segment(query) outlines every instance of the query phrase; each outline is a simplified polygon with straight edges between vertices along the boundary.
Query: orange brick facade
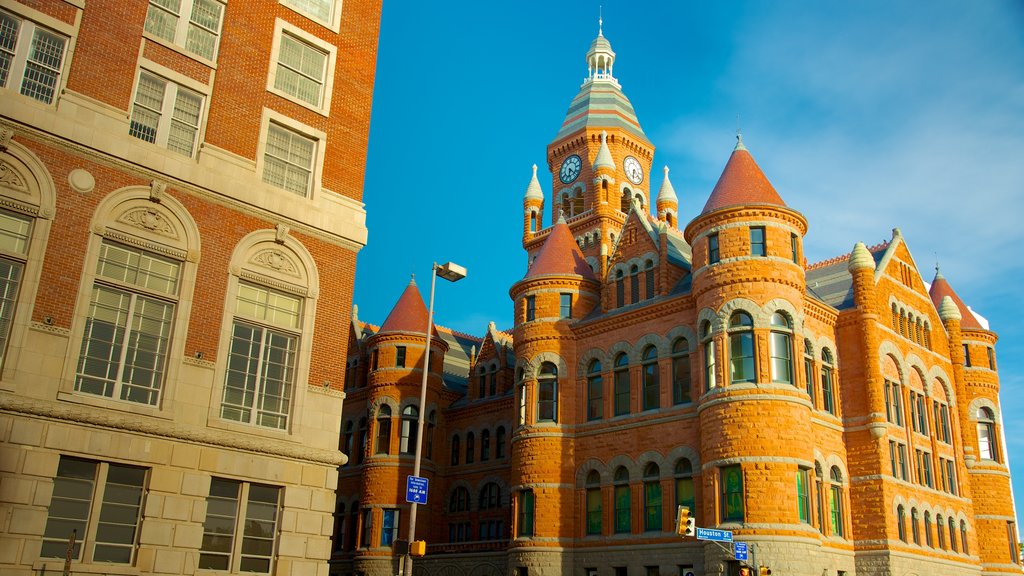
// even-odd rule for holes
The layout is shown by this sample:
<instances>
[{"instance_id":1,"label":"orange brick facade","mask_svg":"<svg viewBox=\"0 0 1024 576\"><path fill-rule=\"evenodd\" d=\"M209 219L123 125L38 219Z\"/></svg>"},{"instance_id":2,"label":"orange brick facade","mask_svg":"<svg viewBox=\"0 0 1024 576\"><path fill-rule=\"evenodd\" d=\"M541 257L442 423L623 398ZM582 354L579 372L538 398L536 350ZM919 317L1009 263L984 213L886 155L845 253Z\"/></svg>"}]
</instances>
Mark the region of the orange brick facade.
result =
<instances>
[{"instance_id":1,"label":"orange brick facade","mask_svg":"<svg viewBox=\"0 0 1024 576\"><path fill-rule=\"evenodd\" d=\"M65 564L64 544L75 529L77 545L70 558L73 574L226 573L327 574L338 467L346 460L337 447L346 351L357 252L366 241L362 194L381 7L380 0L185 0L181 2L50 1L2 2L5 60L0 89L0 210L5 241L0 249L3 282L0 372L0 480L0 572L14 575L58 572ZM103 294L115 294L124 302L105 348ZM215 504L218 485L237 490L234 510L221 518ZM110 271L107 250L130 255L123 274ZM133 477L115 498L115 478L122 473ZM259 490L267 494L265 513L254 513ZM238 337L247 330L254 346L243 352ZM81 505L71 510L66 502L73 491ZM120 516L111 511L117 497L123 498ZM151 302L165 315L147 316ZM154 270L173 270L163 281Z\"/></svg>"},{"instance_id":2,"label":"orange brick facade","mask_svg":"<svg viewBox=\"0 0 1024 576\"><path fill-rule=\"evenodd\" d=\"M545 194L535 174L523 200L523 237L530 270L511 289L515 327L474 337L439 328L432 340L423 472L430 481L430 501L419 509L416 538L427 541L427 556L414 562L416 573L452 575L634 575L737 574L740 566L721 547L675 534L676 505L688 505L699 527L727 529L754 551L748 563L787 575L1018 574L1015 517L1001 431L993 331L962 303L940 274L927 284L898 228L888 242L808 266L802 242L810 223L776 192L740 140L702 212L683 220L666 170L660 191L650 181L654 152L611 72L611 46L600 34L587 53L590 74L546 153L552 188ZM353 457L340 471L332 573L393 575L399 568L398 546L409 530L404 478L412 472L426 314L420 291L412 283L381 327L352 319L341 448Z\"/></svg>"}]
</instances>

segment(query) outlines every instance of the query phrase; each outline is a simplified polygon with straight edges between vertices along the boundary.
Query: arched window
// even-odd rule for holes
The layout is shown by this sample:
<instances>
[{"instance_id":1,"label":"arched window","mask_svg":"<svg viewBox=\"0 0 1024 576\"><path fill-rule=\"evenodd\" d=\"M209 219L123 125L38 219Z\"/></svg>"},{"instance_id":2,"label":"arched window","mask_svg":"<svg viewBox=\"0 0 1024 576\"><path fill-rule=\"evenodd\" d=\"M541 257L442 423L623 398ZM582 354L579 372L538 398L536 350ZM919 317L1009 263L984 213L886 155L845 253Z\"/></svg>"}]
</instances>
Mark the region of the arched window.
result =
<instances>
[{"instance_id":1,"label":"arched window","mask_svg":"<svg viewBox=\"0 0 1024 576\"><path fill-rule=\"evenodd\" d=\"M931 514L929 511L925 511L924 516L924 526L925 542L928 547L934 547L934 544L932 534L932 523Z\"/></svg>"},{"instance_id":2,"label":"arched window","mask_svg":"<svg viewBox=\"0 0 1024 576\"><path fill-rule=\"evenodd\" d=\"M966 523L963 519L960 522L960 530L962 549L962 553L966 555L970 553L968 543L968 531Z\"/></svg>"},{"instance_id":3,"label":"arched window","mask_svg":"<svg viewBox=\"0 0 1024 576\"><path fill-rule=\"evenodd\" d=\"M537 418L538 422L548 421L553 422L557 422L558 377L557 368L553 363L546 362L541 365L538 381Z\"/></svg>"},{"instance_id":4,"label":"arched window","mask_svg":"<svg viewBox=\"0 0 1024 576\"><path fill-rule=\"evenodd\" d=\"M675 488L675 498L677 506L685 506L689 508L691 516L696 514L695 505L695 495L693 474L691 461L686 458L680 458L676 463L674 468Z\"/></svg>"},{"instance_id":5,"label":"arched window","mask_svg":"<svg viewBox=\"0 0 1024 576\"><path fill-rule=\"evenodd\" d=\"M630 209L632 198L632 193L628 188L624 188L622 193L620 205L620 210L625 213L628 213Z\"/></svg>"},{"instance_id":6,"label":"arched window","mask_svg":"<svg viewBox=\"0 0 1024 576\"><path fill-rule=\"evenodd\" d=\"M506 431L504 426L499 426L496 431L495 450L495 459L501 459L505 457Z\"/></svg>"},{"instance_id":7,"label":"arched window","mask_svg":"<svg viewBox=\"0 0 1024 576\"><path fill-rule=\"evenodd\" d=\"M660 404L660 384L658 360L657 348L651 345L644 350L642 363L643 387L643 410L657 409Z\"/></svg>"},{"instance_id":8,"label":"arched window","mask_svg":"<svg viewBox=\"0 0 1024 576\"><path fill-rule=\"evenodd\" d=\"M902 399L902 387L899 382L887 378L885 382L885 389L886 411L888 422L902 426L903 424Z\"/></svg>"},{"instance_id":9,"label":"arched window","mask_svg":"<svg viewBox=\"0 0 1024 576\"><path fill-rule=\"evenodd\" d=\"M691 392L691 382L689 348L689 344L686 338L679 338L673 343L672 350L672 371L673 403L678 404L687 403L692 401Z\"/></svg>"},{"instance_id":10,"label":"arched window","mask_svg":"<svg viewBox=\"0 0 1024 576\"><path fill-rule=\"evenodd\" d=\"M343 429L341 451L350 458L349 462L351 463L351 459L354 455L352 451L354 446L353 442L354 424L351 420L345 422Z\"/></svg>"},{"instance_id":11,"label":"arched window","mask_svg":"<svg viewBox=\"0 0 1024 576\"><path fill-rule=\"evenodd\" d=\"M417 421L419 413L417 406L408 405L402 410L401 431L400 454L414 454L416 450L418 440L417 431L418 433Z\"/></svg>"},{"instance_id":12,"label":"arched window","mask_svg":"<svg viewBox=\"0 0 1024 576\"><path fill-rule=\"evenodd\" d=\"M615 472L613 481L614 485L614 516L615 520L614 533L627 533L631 532L631 499L628 470L623 466L619 466Z\"/></svg>"},{"instance_id":13,"label":"arched window","mask_svg":"<svg viewBox=\"0 0 1024 576\"><path fill-rule=\"evenodd\" d=\"M911 513L911 530L914 544L920 545L920 527L919 514L917 508L912 508Z\"/></svg>"},{"instance_id":14,"label":"arched window","mask_svg":"<svg viewBox=\"0 0 1024 576\"><path fill-rule=\"evenodd\" d=\"M362 462L366 453L368 440L367 419L363 416L359 422L357 433L357 441L356 464L358 464Z\"/></svg>"},{"instance_id":15,"label":"arched window","mask_svg":"<svg viewBox=\"0 0 1024 576\"><path fill-rule=\"evenodd\" d=\"M587 372L587 420L601 420L603 412L603 379L601 373L602 367L600 361L595 359L590 362Z\"/></svg>"},{"instance_id":16,"label":"arched window","mask_svg":"<svg viewBox=\"0 0 1024 576\"><path fill-rule=\"evenodd\" d=\"M452 513L465 512L469 510L470 495L468 489L463 486L458 486L453 491L450 498L449 507L449 512Z\"/></svg>"},{"instance_id":17,"label":"arched window","mask_svg":"<svg viewBox=\"0 0 1024 576\"><path fill-rule=\"evenodd\" d=\"M582 190L577 190L573 198L572 210L572 214L575 216L583 213L584 209L584 201L583 194Z\"/></svg>"},{"instance_id":18,"label":"arched window","mask_svg":"<svg viewBox=\"0 0 1024 576\"><path fill-rule=\"evenodd\" d=\"M529 230L532 232L536 232L538 228L538 215L536 211L531 211L529 218Z\"/></svg>"},{"instance_id":19,"label":"arched window","mask_svg":"<svg viewBox=\"0 0 1024 576\"><path fill-rule=\"evenodd\" d=\"M466 437L465 464L471 464L474 462L475 450L475 436L473 432L467 432Z\"/></svg>"},{"instance_id":20,"label":"arched window","mask_svg":"<svg viewBox=\"0 0 1024 576\"><path fill-rule=\"evenodd\" d=\"M561 205L561 216L567 219L572 216L571 211L571 201L568 193L565 193L562 198Z\"/></svg>"},{"instance_id":21,"label":"arched window","mask_svg":"<svg viewBox=\"0 0 1024 576\"><path fill-rule=\"evenodd\" d=\"M905 509L903 505L899 505L897 509L897 524L898 536L901 541L907 542L905 513Z\"/></svg>"},{"instance_id":22,"label":"arched window","mask_svg":"<svg viewBox=\"0 0 1024 576\"><path fill-rule=\"evenodd\" d=\"M701 328L702 343L704 348L703 360L704 364L704 375L705 391L709 391L717 386L716 378L715 349L711 324L709 321L704 321Z\"/></svg>"},{"instance_id":23,"label":"arched window","mask_svg":"<svg viewBox=\"0 0 1024 576\"><path fill-rule=\"evenodd\" d=\"M647 259L645 266L645 299L653 299L655 295L655 277L653 261Z\"/></svg>"},{"instance_id":24,"label":"arched window","mask_svg":"<svg viewBox=\"0 0 1024 576\"><path fill-rule=\"evenodd\" d=\"M769 345L771 360L771 372L772 382L779 383L793 384L792 339L792 326L788 317L779 311L771 316L771 331Z\"/></svg>"},{"instance_id":25,"label":"arched window","mask_svg":"<svg viewBox=\"0 0 1024 576\"><path fill-rule=\"evenodd\" d=\"M811 507L810 484L810 469L802 467L798 467L796 474L796 489L798 504L798 515L800 522L810 524L811 522Z\"/></svg>"},{"instance_id":26,"label":"arched window","mask_svg":"<svg viewBox=\"0 0 1024 576\"><path fill-rule=\"evenodd\" d=\"M377 423L377 434L375 452L377 454L390 454L391 423L392 413L390 406L386 405L382 405L378 410Z\"/></svg>"},{"instance_id":27,"label":"arched window","mask_svg":"<svg viewBox=\"0 0 1024 576\"><path fill-rule=\"evenodd\" d=\"M832 535L843 537L845 536L843 516L842 476L838 467L832 466L830 473L831 484L830 489L830 525Z\"/></svg>"},{"instance_id":28,"label":"arched window","mask_svg":"<svg viewBox=\"0 0 1024 576\"><path fill-rule=\"evenodd\" d=\"M479 366L476 373L478 388L478 398L484 398L486 394L486 368L483 366Z\"/></svg>"},{"instance_id":29,"label":"arched window","mask_svg":"<svg viewBox=\"0 0 1024 576\"><path fill-rule=\"evenodd\" d=\"M899 314L897 306L894 302L891 306L892 328L894 332L899 332Z\"/></svg>"},{"instance_id":30,"label":"arched window","mask_svg":"<svg viewBox=\"0 0 1024 576\"><path fill-rule=\"evenodd\" d=\"M616 271L615 281L616 285L615 291L616 295L616 307L623 307L625 303L624 280L623 271L620 269Z\"/></svg>"},{"instance_id":31,"label":"arched window","mask_svg":"<svg viewBox=\"0 0 1024 576\"><path fill-rule=\"evenodd\" d=\"M346 526L346 505L342 502L338 502L335 513L335 531L332 552L342 552L345 548Z\"/></svg>"},{"instance_id":32,"label":"arched window","mask_svg":"<svg viewBox=\"0 0 1024 576\"><path fill-rule=\"evenodd\" d=\"M633 304L639 302L640 296L639 274L639 270L638 266L634 265L630 267L630 303Z\"/></svg>"},{"instance_id":33,"label":"arched window","mask_svg":"<svg viewBox=\"0 0 1024 576\"><path fill-rule=\"evenodd\" d=\"M998 444L995 425L996 425L994 412L989 407L979 407L977 413L977 430L979 454L981 459L986 460L999 461Z\"/></svg>"},{"instance_id":34,"label":"arched window","mask_svg":"<svg viewBox=\"0 0 1024 576\"><path fill-rule=\"evenodd\" d=\"M614 408L613 412L615 416L626 414L630 413L630 381L628 363L629 365L628 356L624 353L620 353L615 357L613 374L614 386Z\"/></svg>"},{"instance_id":35,"label":"arched window","mask_svg":"<svg viewBox=\"0 0 1024 576\"><path fill-rule=\"evenodd\" d=\"M499 508L501 503L500 487L495 482L487 482L481 490L479 500L479 510L487 510Z\"/></svg>"},{"instance_id":36,"label":"arched window","mask_svg":"<svg viewBox=\"0 0 1024 576\"><path fill-rule=\"evenodd\" d=\"M455 434L452 438L451 445L451 457L450 459L451 465L458 465L460 460L461 444L459 435Z\"/></svg>"},{"instance_id":37,"label":"arched window","mask_svg":"<svg viewBox=\"0 0 1024 576\"><path fill-rule=\"evenodd\" d=\"M481 451L480 458L481 462L490 460L490 431L486 429L481 432Z\"/></svg>"},{"instance_id":38,"label":"arched window","mask_svg":"<svg viewBox=\"0 0 1024 576\"><path fill-rule=\"evenodd\" d=\"M497 389L498 365L492 365L489 376L489 395L493 396L497 394Z\"/></svg>"},{"instance_id":39,"label":"arched window","mask_svg":"<svg viewBox=\"0 0 1024 576\"><path fill-rule=\"evenodd\" d=\"M823 535L825 532L825 498L824 487L823 470L820 462L815 462L815 487L817 515L817 521L819 530Z\"/></svg>"},{"instance_id":40,"label":"arched window","mask_svg":"<svg viewBox=\"0 0 1024 576\"><path fill-rule=\"evenodd\" d=\"M936 514L936 532L938 543L938 548L945 550L946 548L946 535L944 517L940 514Z\"/></svg>"},{"instance_id":41,"label":"arched window","mask_svg":"<svg viewBox=\"0 0 1024 576\"><path fill-rule=\"evenodd\" d=\"M737 311L732 314L729 325L730 379L732 383L754 382L756 378L755 367L755 354L753 332L753 324L751 316L745 312Z\"/></svg>"},{"instance_id":42,"label":"arched window","mask_svg":"<svg viewBox=\"0 0 1024 576\"><path fill-rule=\"evenodd\" d=\"M662 531L662 493L660 481L660 467L655 463L651 462L646 465L644 471L644 531Z\"/></svg>"},{"instance_id":43,"label":"arched window","mask_svg":"<svg viewBox=\"0 0 1024 576\"><path fill-rule=\"evenodd\" d=\"M353 535L349 539L347 550L353 550L360 545L358 540L359 538L358 523L361 516L361 512L358 501L353 502L353 503L349 517L349 533Z\"/></svg>"},{"instance_id":44,"label":"arched window","mask_svg":"<svg viewBox=\"0 0 1024 576\"><path fill-rule=\"evenodd\" d=\"M586 497L586 535L600 535L602 532L602 511L601 500L600 475L596 470L592 470L587 474L585 487Z\"/></svg>"},{"instance_id":45,"label":"arched window","mask_svg":"<svg viewBox=\"0 0 1024 576\"><path fill-rule=\"evenodd\" d=\"M527 392L525 384L525 374L522 368L517 368L517 374L516 381L518 405L519 405L518 416L518 424L521 426L526 424L527 406Z\"/></svg>"},{"instance_id":46,"label":"arched window","mask_svg":"<svg viewBox=\"0 0 1024 576\"><path fill-rule=\"evenodd\" d=\"M836 414L836 404L834 396L835 393L833 377L834 373L832 354L828 348L823 348L821 358L822 362L821 377L823 409L831 414Z\"/></svg>"},{"instance_id":47,"label":"arched window","mask_svg":"<svg viewBox=\"0 0 1024 576\"><path fill-rule=\"evenodd\" d=\"M427 421L425 443L426 441L425 457L431 460L433 455L434 432L436 428L436 411L431 410Z\"/></svg>"},{"instance_id":48,"label":"arched window","mask_svg":"<svg viewBox=\"0 0 1024 576\"><path fill-rule=\"evenodd\" d=\"M950 548L953 552L958 552L958 545L956 533L956 521L951 515L948 519L948 532Z\"/></svg>"},{"instance_id":49,"label":"arched window","mask_svg":"<svg viewBox=\"0 0 1024 576\"><path fill-rule=\"evenodd\" d=\"M804 339L804 366L806 391L810 399L812 408L817 406L815 377L813 347L809 339Z\"/></svg>"}]
</instances>

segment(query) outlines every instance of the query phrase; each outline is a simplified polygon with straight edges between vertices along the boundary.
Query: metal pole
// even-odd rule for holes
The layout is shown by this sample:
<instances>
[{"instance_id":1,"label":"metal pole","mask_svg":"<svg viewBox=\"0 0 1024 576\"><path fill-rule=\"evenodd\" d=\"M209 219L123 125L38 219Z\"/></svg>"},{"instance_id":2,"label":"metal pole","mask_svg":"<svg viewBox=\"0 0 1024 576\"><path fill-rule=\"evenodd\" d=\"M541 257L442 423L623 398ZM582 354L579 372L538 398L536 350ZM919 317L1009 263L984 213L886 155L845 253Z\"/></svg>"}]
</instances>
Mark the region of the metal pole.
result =
<instances>
[{"instance_id":1,"label":"metal pole","mask_svg":"<svg viewBox=\"0 0 1024 576\"><path fill-rule=\"evenodd\" d=\"M432 266L432 271L430 297L428 313L428 319L425 336L425 348L420 393L420 398L417 425L417 435L415 451L413 476L419 476L421 468L423 437L426 408L427 385L429 370L430 348L432 336L432 321L434 301L434 293L438 266L435 261ZM407 550L404 569L404 576L412 576L412 563L411 546L415 538L415 531L418 505L414 501L410 506L410 513L408 535L409 550Z\"/></svg>"}]
</instances>

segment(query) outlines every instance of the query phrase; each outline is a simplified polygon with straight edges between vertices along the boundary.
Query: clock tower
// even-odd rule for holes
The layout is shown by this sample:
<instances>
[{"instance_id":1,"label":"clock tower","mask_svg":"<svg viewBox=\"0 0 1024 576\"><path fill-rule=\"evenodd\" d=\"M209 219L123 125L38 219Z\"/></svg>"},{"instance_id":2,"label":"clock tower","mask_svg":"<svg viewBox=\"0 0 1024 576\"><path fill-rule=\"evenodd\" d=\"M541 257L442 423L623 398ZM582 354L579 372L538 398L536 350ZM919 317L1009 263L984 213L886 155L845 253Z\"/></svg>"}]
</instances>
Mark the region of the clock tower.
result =
<instances>
[{"instance_id":1,"label":"clock tower","mask_svg":"<svg viewBox=\"0 0 1024 576\"><path fill-rule=\"evenodd\" d=\"M554 223L563 217L583 254L600 279L604 276L608 258L631 209L649 212L652 205L650 173L655 148L643 132L632 106L613 74L615 54L599 25L599 32L586 54L588 74L570 105L560 129L547 149L547 163L552 176L551 201L548 221ZM530 184L524 204L525 214L523 244L529 255L530 263L534 260L550 229L542 227L543 207L535 178Z\"/></svg>"}]
</instances>

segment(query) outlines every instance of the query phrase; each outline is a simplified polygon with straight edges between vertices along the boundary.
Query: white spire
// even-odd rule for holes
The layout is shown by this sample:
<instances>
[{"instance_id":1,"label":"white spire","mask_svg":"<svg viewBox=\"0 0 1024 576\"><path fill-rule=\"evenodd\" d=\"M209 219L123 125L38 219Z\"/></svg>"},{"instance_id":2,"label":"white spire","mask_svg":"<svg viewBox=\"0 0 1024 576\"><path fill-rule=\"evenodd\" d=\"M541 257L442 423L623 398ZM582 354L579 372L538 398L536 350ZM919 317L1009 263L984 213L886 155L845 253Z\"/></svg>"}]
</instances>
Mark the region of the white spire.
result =
<instances>
[{"instance_id":1,"label":"white spire","mask_svg":"<svg viewBox=\"0 0 1024 576\"><path fill-rule=\"evenodd\" d=\"M603 35L603 18L599 17L599 31L598 35L591 44L586 56L588 68L588 76L584 84L595 81L604 81L609 82L619 88L619 84L613 75L613 67L615 55L610 43Z\"/></svg>"},{"instance_id":2,"label":"white spire","mask_svg":"<svg viewBox=\"0 0 1024 576\"><path fill-rule=\"evenodd\" d=\"M606 131L601 131L601 142L599 150L594 162L593 167L595 171L600 168L609 168L613 170L616 168L615 164L606 143L607 135Z\"/></svg>"},{"instance_id":3,"label":"white spire","mask_svg":"<svg viewBox=\"0 0 1024 576\"><path fill-rule=\"evenodd\" d=\"M537 165L533 164L532 168L533 170L533 174L526 191L524 199L527 200L532 200L534 199L543 201L544 195L537 177Z\"/></svg>"},{"instance_id":4,"label":"white spire","mask_svg":"<svg viewBox=\"0 0 1024 576\"><path fill-rule=\"evenodd\" d=\"M664 201L678 203L678 198L669 178L669 169L666 165L664 168L664 177L657 199L658 202L666 202Z\"/></svg>"}]
</instances>

